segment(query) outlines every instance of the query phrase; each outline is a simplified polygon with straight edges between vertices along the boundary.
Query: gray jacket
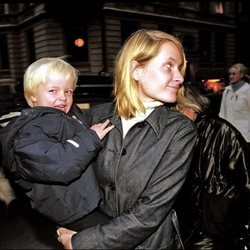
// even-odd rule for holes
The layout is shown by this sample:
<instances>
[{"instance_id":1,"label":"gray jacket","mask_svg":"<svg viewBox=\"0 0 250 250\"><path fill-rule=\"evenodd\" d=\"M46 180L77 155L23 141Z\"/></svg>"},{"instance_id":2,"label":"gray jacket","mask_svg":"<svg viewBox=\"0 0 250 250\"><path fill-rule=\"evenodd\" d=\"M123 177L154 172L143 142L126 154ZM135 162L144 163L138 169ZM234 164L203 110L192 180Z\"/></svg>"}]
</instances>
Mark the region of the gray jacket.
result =
<instances>
[{"instance_id":1,"label":"gray jacket","mask_svg":"<svg viewBox=\"0 0 250 250\"><path fill-rule=\"evenodd\" d=\"M113 103L92 107L91 114L91 123L101 122L108 118L115 127L103 140L103 147L94 166L95 171L101 190L102 200L100 207L102 211L112 217L109 223L88 228L73 236L72 242L74 249L164 249L170 248L172 231L171 212L176 197L184 181L191 162L193 149L196 139L196 130L192 122L181 114L171 110L164 106L157 107L146 120L135 125L130 129L124 139L122 135L122 126L120 118L114 113Z\"/></svg>"}]
</instances>

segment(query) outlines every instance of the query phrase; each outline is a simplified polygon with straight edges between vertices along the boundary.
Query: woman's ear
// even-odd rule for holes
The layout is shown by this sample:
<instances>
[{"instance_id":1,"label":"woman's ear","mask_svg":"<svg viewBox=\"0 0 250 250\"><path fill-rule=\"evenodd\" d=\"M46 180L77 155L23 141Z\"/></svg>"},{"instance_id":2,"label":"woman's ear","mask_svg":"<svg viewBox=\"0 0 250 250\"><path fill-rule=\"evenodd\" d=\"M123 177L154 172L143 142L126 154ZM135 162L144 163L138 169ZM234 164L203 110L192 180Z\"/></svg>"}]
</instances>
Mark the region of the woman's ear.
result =
<instances>
[{"instance_id":1,"label":"woman's ear","mask_svg":"<svg viewBox=\"0 0 250 250\"><path fill-rule=\"evenodd\" d=\"M130 64L130 70L132 77L135 81L139 81L140 79L140 77L142 73L142 68L140 67L138 62L134 61L133 60Z\"/></svg>"}]
</instances>

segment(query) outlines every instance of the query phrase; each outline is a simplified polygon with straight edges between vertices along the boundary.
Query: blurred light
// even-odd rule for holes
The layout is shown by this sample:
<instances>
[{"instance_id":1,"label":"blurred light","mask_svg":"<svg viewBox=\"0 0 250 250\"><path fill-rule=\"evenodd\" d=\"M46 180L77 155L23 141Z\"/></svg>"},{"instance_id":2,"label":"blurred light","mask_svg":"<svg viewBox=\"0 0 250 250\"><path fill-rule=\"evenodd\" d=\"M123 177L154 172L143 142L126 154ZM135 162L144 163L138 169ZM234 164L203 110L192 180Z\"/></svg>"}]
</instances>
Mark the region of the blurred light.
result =
<instances>
[{"instance_id":1,"label":"blurred light","mask_svg":"<svg viewBox=\"0 0 250 250\"><path fill-rule=\"evenodd\" d=\"M82 38L77 38L74 42L74 44L78 47L82 47L83 46L85 42L84 41Z\"/></svg>"},{"instance_id":2,"label":"blurred light","mask_svg":"<svg viewBox=\"0 0 250 250\"><path fill-rule=\"evenodd\" d=\"M219 93L223 91L225 87L225 84L223 80L221 79L205 79L207 80L202 80L203 83L205 88L209 91L212 91L214 93Z\"/></svg>"},{"instance_id":3,"label":"blurred light","mask_svg":"<svg viewBox=\"0 0 250 250\"><path fill-rule=\"evenodd\" d=\"M223 14L224 12L223 4L220 0L220 2L217 2L215 8L215 13L219 14Z\"/></svg>"}]
</instances>

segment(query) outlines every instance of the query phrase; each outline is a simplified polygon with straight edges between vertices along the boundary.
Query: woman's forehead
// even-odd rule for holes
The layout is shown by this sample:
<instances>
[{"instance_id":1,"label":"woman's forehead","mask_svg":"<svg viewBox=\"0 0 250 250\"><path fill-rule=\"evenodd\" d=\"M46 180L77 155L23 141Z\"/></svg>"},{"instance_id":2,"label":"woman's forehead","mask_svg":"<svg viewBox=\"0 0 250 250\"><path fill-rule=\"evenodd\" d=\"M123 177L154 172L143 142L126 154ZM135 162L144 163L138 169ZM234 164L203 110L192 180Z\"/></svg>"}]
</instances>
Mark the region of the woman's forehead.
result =
<instances>
[{"instance_id":1,"label":"woman's forehead","mask_svg":"<svg viewBox=\"0 0 250 250\"><path fill-rule=\"evenodd\" d=\"M239 72L241 70L239 68L235 67L231 67L229 70L229 72Z\"/></svg>"},{"instance_id":2,"label":"woman's forehead","mask_svg":"<svg viewBox=\"0 0 250 250\"><path fill-rule=\"evenodd\" d=\"M163 58L164 57L167 58L171 58L178 63L182 63L183 59L183 57L177 46L172 42L165 42L161 47L159 51L158 55L161 54Z\"/></svg>"}]
</instances>

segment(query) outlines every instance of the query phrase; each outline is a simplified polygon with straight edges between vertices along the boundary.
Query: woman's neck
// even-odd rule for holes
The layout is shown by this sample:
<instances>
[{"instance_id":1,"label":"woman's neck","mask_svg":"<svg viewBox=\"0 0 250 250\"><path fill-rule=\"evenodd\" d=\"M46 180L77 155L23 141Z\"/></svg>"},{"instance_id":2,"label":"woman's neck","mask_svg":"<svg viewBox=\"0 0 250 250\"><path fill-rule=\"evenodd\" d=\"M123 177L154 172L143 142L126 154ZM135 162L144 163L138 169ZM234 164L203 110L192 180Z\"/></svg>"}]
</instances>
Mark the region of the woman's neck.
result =
<instances>
[{"instance_id":1,"label":"woman's neck","mask_svg":"<svg viewBox=\"0 0 250 250\"><path fill-rule=\"evenodd\" d=\"M232 84L230 84L232 88L233 92L237 91L238 89L242 87L245 83L243 80L240 80L239 82Z\"/></svg>"}]
</instances>

